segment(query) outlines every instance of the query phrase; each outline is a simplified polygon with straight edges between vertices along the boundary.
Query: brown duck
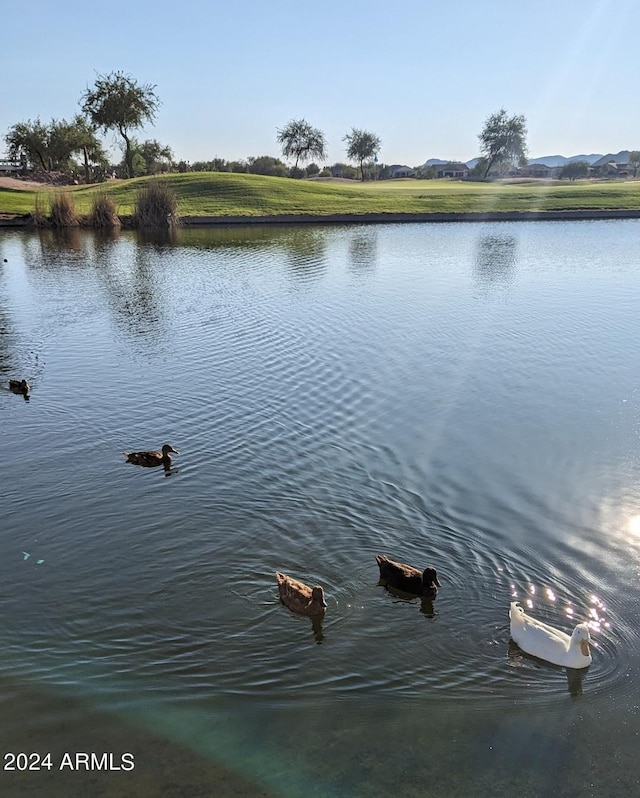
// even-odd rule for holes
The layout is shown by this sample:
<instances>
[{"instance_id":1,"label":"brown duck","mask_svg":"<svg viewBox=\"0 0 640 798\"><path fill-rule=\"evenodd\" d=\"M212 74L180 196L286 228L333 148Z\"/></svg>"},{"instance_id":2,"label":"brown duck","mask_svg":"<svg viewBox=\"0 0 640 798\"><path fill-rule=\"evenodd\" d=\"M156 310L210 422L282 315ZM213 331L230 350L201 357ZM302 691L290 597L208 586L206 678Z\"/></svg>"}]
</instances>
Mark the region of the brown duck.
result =
<instances>
[{"instance_id":1,"label":"brown duck","mask_svg":"<svg viewBox=\"0 0 640 798\"><path fill-rule=\"evenodd\" d=\"M280 572L276 572L276 578L278 582L280 599L289 609L296 613L311 616L324 615L327 607L324 598L324 592L321 586L310 587Z\"/></svg>"},{"instance_id":2,"label":"brown duck","mask_svg":"<svg viewBox=\"0 0 640 798\"><path fill-rule=\"evenodd\" d=\"M412 566L394 561L382 555L377 555L376 560L380 570L380 580L389 586L401 591L433 599L437 594L437 589L440 585L435 567L429 566L422 571Z\"/></svg>"},{"instance_id":3,"label":"brown duck","mask_svg":"<svg viewBox=\"0 0 640 798\"><path fill-rule=\"evenodd\" d=\"M170 444L164 444L161 451L152 451L124 452L128 462L143 466L151 467L163 465L167 469L170 465L172 461L169 453L180 454Z\"/></svg>"},{"instance_id":4,"label":"brown duck","mask_svg":"<svg viewBox=\"0 0 640 798\"><path fill-rule=\"evenodd\" d=\"M19 394L26 395L31 389L26 379L19 380L9 379L9 387L12 392Z\"/></svg>"}]
</instances>

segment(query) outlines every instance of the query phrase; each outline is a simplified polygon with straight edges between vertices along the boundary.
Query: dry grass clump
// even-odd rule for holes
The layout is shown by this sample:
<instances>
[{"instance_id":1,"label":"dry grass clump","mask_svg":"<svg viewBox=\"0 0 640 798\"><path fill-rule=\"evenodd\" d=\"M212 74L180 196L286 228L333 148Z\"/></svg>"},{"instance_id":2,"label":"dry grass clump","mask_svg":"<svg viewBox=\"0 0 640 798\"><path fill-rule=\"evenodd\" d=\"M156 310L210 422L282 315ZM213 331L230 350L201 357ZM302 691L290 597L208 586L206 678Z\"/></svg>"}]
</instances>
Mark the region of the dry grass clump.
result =
<instances>
[{"instance_id":1,"label":"dry grass clump","mask_svg":"<svg viewBox=\"0 0 640 798\"><path fill-rule=\"evenodd\" d=\"M138 191L135 203L134 216L135 223L141 228L169 228L179 225L178 206L176 194L171 187L162 181L156 180L149 183Z\"/></svg>"},{"instance_id":2,"label":"dry grass clump","mask_svg":"<svg viewBox=\"0 0 640 798\"><path fill-rule=\"evenodd\" d=\"M50 201L50 223L55 228L74 227L79 225L80 219L75 207L75 203L72 196L66 193L56 193Z\"/></svg>"},{"instance_id":3,"label":"dry grass clump","mask_svg":"<svg viewBox=\"0 0 640 798\"><path fill-rule=\"evenodd\" d=\"M34 224L38 227L49 227L49 222L45 199L41 193L35 193L35 207L32 216Z\"/></svg>"},{"instance_id":4,"label":"dry grass clump","mask_svg":"<svg viewBox=\"0 0 640 798\"><path fill-rule=\"evenodd\" d=\"M110 230L117 229L121 226L121 222L116 210L115 202L111 196L105 193L95 195L92 203L92 207L88 219L89 225L95 229L104 230Z\"/></svg>"}]
</instances>

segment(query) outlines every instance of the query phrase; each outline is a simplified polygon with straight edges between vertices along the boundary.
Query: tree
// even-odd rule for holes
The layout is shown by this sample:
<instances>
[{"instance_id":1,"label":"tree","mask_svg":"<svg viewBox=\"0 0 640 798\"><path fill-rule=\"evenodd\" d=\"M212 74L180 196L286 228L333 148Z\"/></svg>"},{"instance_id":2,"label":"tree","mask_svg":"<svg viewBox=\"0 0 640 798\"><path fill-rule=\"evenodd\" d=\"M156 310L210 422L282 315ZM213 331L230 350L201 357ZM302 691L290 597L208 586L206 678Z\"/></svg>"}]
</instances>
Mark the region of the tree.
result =
<instances>
[{"instance_id":1,"label":"tree","mask_svg":"<svg viewBox=\"0 0 640 798\"><path fill-rule=\"evenodd\" d=\"M72 121L70 133L73 145L73 153L81 156L86 183L92 182L96 168L104 173L108 165L108 159L101 143L97 137L95 130L86 118L77 114Z\"/></svg>"},{"instance_id":2,"label":"tree","mask_svg":"<svg viewBox=\"0 0 640 798\"><path fill-rule=\"evenodd\" d=\"M144 174L151 175L169 171L173 168L174 161L173 157L173 153L170 147L166 145L162 145L155 139L143 141L137 148L144 162Z\"/></svg>"},{"instance_id":3,"label":"tree","mask_svg":"<svg viewBox=\"0 0 640 798\"><path fill-rule=\"evenodd\" d=\"M343 139L347 144L347 157L351 160L359 162L362 182L365 178L364 167L364 161L375 158L381 147L381 141L379 137L372 133L360 129L352 128L351 133L345 135Z\"/></svg>"},{"instance_id":4,"label":"tree","mask_svg":"<svg viewBox=\"0 0 640 798\"><path fill-rule=\"evenodd\" d=\"M117 166L117 175L123 177L139 177L147 174L147 170L145 161L140 150L140 145L136 138L132 138L130 144L130 162L128 164L123 152L123 159Z\"/></svg>"},{"instance_id":5,"label":"tree","mask_svg":"<svg viewBox=\"0 0 640 798\"><path fill-rule=\"evenodd\" d=\"M247 163L244 161L235 160L228 162L228 171L235 173L247 173L248 170Z\"/></svg>"},{"instance_id":6,"label":"tree","mask_svg":"<svg viewBox=\"0 0 640 798\"><path fill-rule=\"evenodd\" d=\"M224 159L217 157L210 161L197 161L192 164L191 170L195 172L205 172L209 171L218 172L227 172L231 171L228 162Z\"/></svg>"},{"instance_id":7,"label":"tree","mask_svg":"<svg viewBox=\"0 0 640 798\"><path fill-rule=\"evenodd\" d=\"M134 171L133 166L132 131L143 126L145 120L153 123L160 103L155 91L155 85L139 85L136 80L120 71L116 71L105 75L98 74L94 88L85 90L81 98L81 109L91 120L96 127L105 130L116 130L124 141L125 159L128 175L132 178Z\"/></svg>"},{"instance_id":8,"label":"tree","mask_svg":"<svg viewBox=\"0 0 640 798\"><path fill-rule=\"evenodd\" d=\"M289 172L286 165L278 159L271 156L265 156L253 157L251 156L247 158L247 171L252 174L282 177L287 177Z\"/></svg>"},{"instance_id":9,"label":"tree","mask_svg":"<svg viewBox=\"0 0 640 798\"><path fill-rule=\"evenodd\" d=\"M48 171L71 171L72 167L71 162L71 158L74 152L78 149L74 125L63 120L52 120L48 128Z\"/></svg>"},{"instance_id":10,"label":"tree","mask_svg":"<svg viewBox=\"0 0 640 798\"><path fill-rule=\"evenodd\" d=\"M617 176L617 171L615 167L615 163L612 161L605 163L592 167L593 173L600 178L605 179L613 176Z\"/></svg>"},{"instance_id":11,"label":"tree","mask_svg":"<svg viewBox=\"0 0 640 798\"><path fill-rule=\"evenodd\" d=\"M479 136L481 152L486 159L486 169L484 173L485 178L488 174L491 168L497 165L506 166L515 163L519 165L526 165L526 139L527 129L524 115L507 116L507 111L503 108L488 117L482 132Z\"/></svg>"},{"instance_id":12,"label":"tree","mask_svg":"<svg viewBox=\"0 0 640 798\"><path fill-rule=\"evenodd\" d=\"M324 135L320 129L314 127L304 119L292 120L282 129L277 130L277 140L280 145L285 158L295 158L294 170L298 170L299 161L305 162L315 157L322 161L326 160L326 151L327 145Z\"/></svg>"},{"instance_id":13,"label":"tree","mask_svg":"<svg viewBox=\"0 0 640 798\"><path fill-rule=\"evenodd\" d=\"M559 176L561 178L568 178L572 182L579 178L587 177L589 174L589 163L586 161L575 161L566 164L562 169Z\"/></svg>"},{"instance_id":14,"label":"tree","mask_svg":"<svg viewBox=\"0 0 640 798\"><path fill-rule=\"evenodd\" d=\"M632 151L629 155L629 165L633 169L633 173L634 179L637 175L638 170L640 167L640 151Z\"/></svg>"},{"instance_id":15,"label":"tree","mask_svg":"<svg viewBox=\"0 0 640 798\"><path fill-rule=\"evenodd\" d=\"M331 176L339 178L350 179L357 179L357 170L353 166L339 162L334 164L329 168Z\"/></svg>"},{"instance_id":16,"label":"tree","mask_svg":"<svg viewBox=\"0 0 640 798\"><path fill-rule=\"evenodd\" d=\"M47 171L70 171L78 166L71 160L73 155L82 155L84 162L85 179L90 182L90 165L105 167L108 161L94 130L84 118L78 115L70 122L63 120L53 120L46 126L38 118L34 123L30 120L13 126L5 137L8 147L10 157L18 159L24 156L32 166Z\"/></svg>"},{"instance_id":17,"label":"tree","mask_svg":"<svg viewBox=\"0 0 640 798\"><path fill-rule=\"evenodd\" d=\"M435 179L437 173L435 167L432 165L425 165L416 168L415 172L418 179Z\"/></svg>"},{"instance_id":18,"label":"tree","mask_svg":"<svg viewBox=\"0 0 640 798\"><path fill-rule=\"evenodd\" d=\"M29 120L13 125L5 136L9 157L14 160L19 160L25 155L32 167L39 167L44 171L48 171L49 155L49 130L47 126L42 124L39 118L34 121Z\"/></svg>"}]
</instances>

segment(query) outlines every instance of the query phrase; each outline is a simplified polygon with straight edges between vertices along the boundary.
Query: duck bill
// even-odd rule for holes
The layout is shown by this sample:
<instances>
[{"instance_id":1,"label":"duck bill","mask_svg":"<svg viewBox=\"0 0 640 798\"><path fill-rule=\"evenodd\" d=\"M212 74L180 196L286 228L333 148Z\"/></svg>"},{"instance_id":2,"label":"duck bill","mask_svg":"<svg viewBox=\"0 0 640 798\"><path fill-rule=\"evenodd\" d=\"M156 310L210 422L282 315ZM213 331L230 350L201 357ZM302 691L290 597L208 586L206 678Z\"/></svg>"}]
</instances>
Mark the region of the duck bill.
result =
<instances>
[{"instance_id":1,"label":"duck bill","mask_svg":"<svg viewBox=\"0 0 640 798\"><path fill-rule=\"evenodd\" d=\"M441 587L441 585L437 577L437 575L434 580L434 582L437 587Z\"/></svg>"},{"instance_id":2,"label":"duck bill","mask_svg":"<svg viewBox=\"0 0 640 798\"><path fill-rule=\"evenodd\" d=\"M580 644L582 654L585 658L590 656L590 651L588 642L586 640L582 640Z\"/></svg>"}]
</instances>

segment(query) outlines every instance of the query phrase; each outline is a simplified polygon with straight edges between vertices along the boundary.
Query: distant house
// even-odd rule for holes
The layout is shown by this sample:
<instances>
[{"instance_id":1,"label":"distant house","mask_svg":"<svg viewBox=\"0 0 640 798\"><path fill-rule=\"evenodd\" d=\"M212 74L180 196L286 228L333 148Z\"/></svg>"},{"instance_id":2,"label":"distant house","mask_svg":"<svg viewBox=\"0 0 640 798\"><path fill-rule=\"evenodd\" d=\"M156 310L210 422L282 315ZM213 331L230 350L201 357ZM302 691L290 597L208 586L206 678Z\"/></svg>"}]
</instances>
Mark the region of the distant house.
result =
<instances>
[{"instance_id":1,"label":"distant house","mask_svg":"<svg viewBox=\"0 0 640 798\"><path fill-rule=\"evenodd\" d=\"M616 155L609 154L595 161L591 165L591 172L597 176L616 177L626 177L633 173L633 168L629 166L629 151L622 151Z\"/></svg>"},{"instance_id":2,"label":"distant house","mask_svg":"<svg viewBox=\"0 0 640 798\"><path fill-rule=\"evenodd\" d=\"M391 179L402 178L414 177L415 173L415 170L405 165L399 165L395 164L388 167L389 172L389 176Z\"/></svg>"},{"instance_id":3,"label":"distant house","mask_svg":"<svg viewBox=\"0 0 640 798\"><path fill-rule=\"evenodd\" d=\"M633 171L629 164L625 163L617 163L612 161L605 163L599 161L590 166L590 172L593 176L600 177L628 177Z\"/></svg>"},{"instance_id":4,"label":"distant house","mask_svg":"<svg viewBox=\"0 0 640 798\"><path fill-rule=\"evenodd\" d=\"M5 173L16 173L22 170L24 165L18 162L7 159L0 159L0 172Z\"/></svg>"},{"instance_id":5,"label":"distant house","mask_svg":"<svg viewBox=\"0 0 640 798\"><path fill-rule=\"evenodd\" d=\"M558 167L551 167L544 164L537 163L518 168L517 175L521 177L526 177L542 179L550 179L557 176L559 171Z\"/></svg>"},{"instance_id":6,"label":"distant house","mask_svg":"<svg viewBox=\"0 0 640 798\"><path fill-rule=\"evenodd\" d=\"M464 179L469 177L470 173L470 169L465 163L457 162L449 162L444 164L438 164L434 166L437 178L447 178Z\"/></svg>"}]
</instances>

